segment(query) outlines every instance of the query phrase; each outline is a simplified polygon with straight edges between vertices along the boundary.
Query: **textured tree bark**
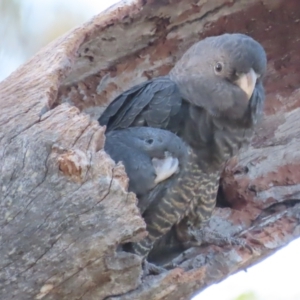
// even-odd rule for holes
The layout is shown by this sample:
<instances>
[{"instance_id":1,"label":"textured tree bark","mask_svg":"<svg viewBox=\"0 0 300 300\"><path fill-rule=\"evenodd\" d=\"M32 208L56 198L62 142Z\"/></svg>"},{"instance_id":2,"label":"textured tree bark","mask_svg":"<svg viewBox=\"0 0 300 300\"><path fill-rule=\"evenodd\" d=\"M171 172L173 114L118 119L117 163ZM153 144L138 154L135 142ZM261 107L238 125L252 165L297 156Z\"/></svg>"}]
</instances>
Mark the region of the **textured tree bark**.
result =
<instances>
[{"instance_id":1,"label":"textured tree bark","mask_svg":"<svg viewBox=\"0 0 300 300\"><path fill-rule=\"evenodd\" d=\"M268 256L300 235L300 129L299 125L300 107L300 40L298 36L300 13L300 2L296 0L218 0L214 1L176 0L122 1L121 7L115 6L57 40L45 48L0 84L0 167L0 200L1 243L0 248L0 299L131 299L188 299L194 293ZM135 255L117 251L118 244L141 239L146 235L145 225L137 209L135 195L126 192L128 180L123 167L115 164L103 150L105 140L104 131L95 120L114 96L126 88L152 77L166 74L189 45L206 36L225 32L241 32L249 34L262 43L268 54L268 75L265 81L267 96L265 116L250 147L243 150L239 157L228 162L222 177L221 206L215 210L210 226L220 232L245 238L254 251L233 246L220 247L209 245L190 249L174 261L179 266L161 275L147 277L141 281L141 259Z\"/></svg>"}]
</instances>

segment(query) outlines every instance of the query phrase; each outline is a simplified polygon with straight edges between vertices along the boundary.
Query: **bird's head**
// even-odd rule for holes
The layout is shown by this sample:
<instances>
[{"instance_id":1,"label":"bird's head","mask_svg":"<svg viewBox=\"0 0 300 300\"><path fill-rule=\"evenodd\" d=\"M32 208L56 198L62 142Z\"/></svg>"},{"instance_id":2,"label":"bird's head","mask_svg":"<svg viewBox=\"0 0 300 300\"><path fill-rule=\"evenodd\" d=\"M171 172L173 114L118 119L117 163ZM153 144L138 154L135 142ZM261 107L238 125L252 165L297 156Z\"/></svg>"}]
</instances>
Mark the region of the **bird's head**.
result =
<instances>
[{"instance_id":1,"label":"bird's head","mask_svg":"<svg viewBox=\"0 0 300 300\"><path fill-rule=\"evenodd\" d=\"M211 115L237 121L242 120L248 117L252 123L255 123L257 116L263 109L264 98L264 90L262 84L262 79L266 71L267 60L265 52L262 46L256 41L247 35L241 34L224 34L219 36L208 37L190 47L176 64L170 73L171 79L176 82L183 98L189 102L208 111Z\"/></svg>"}]
</instances>

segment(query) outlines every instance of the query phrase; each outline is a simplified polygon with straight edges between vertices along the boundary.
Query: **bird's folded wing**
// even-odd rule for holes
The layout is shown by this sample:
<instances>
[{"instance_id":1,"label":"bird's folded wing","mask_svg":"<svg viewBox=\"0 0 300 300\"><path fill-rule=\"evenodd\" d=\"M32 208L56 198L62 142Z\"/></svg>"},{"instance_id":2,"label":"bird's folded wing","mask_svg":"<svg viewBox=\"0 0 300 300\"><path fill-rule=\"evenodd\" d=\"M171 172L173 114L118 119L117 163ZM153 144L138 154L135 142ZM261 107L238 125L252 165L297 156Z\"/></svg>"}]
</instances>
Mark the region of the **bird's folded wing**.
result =
<instances>
[{"instance_id":1,"label":"bird's folded wing","mask_svg":"<svg viewBox=\"0 0 300 300\"><path fill-rule=\"evenodd\" d=\"M169 129L170 123L174 122L173 118L180 113L180 109L182 105L182 100L178 89L175 83L166 76L164 77L160 77L147 81L132 88L126 91L113 100L98 120L101 125L107 125L107 132L118 129L127 128L133 126L146 126L165 129Z\"/></svg>"}]
</instances>

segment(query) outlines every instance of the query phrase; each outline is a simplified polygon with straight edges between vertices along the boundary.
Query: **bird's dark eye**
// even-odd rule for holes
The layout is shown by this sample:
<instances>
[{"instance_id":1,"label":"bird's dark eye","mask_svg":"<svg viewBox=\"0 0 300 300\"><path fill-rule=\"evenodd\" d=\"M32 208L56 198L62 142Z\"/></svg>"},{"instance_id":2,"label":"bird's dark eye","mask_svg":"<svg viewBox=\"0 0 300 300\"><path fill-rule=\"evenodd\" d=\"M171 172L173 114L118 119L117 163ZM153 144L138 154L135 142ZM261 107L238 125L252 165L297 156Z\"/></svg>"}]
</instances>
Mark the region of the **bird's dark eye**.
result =
<instances>
[{"instance_id":1,"label":"bird's dark eye","mask_svg":"<svg viewBox=\"0 0 300 300\"><path fill-rule=\"evenodd\" d=\"M146 143L151 144L153 143L153 139L148 139L147 138Z\"/></svg>"},{"instance_id":2,"label":"bird's dark eye","mask_svg":"<svg viewBox=\"0 0 300 300\"><path fill-rule=\"evenodd\" d=\"M217 63L216 64L214 68L216 73L220 73L223 69L223 64L219 62Z\"/></svg>"}]
</instances>

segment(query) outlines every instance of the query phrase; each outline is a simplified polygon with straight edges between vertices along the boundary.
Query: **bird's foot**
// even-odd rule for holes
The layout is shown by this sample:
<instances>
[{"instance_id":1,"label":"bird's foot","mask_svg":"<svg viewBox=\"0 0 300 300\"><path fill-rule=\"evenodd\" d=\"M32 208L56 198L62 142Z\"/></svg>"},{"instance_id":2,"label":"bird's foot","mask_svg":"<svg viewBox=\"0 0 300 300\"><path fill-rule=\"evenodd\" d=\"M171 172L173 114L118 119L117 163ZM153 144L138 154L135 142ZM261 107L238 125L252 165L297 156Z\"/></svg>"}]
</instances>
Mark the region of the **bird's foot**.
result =
<instances>
[{"instance_id":1,"label":"bird's foot","mask_svg":"<svg viewBox=\"0 0 300 300\"><path fill-rule=\"evenodd\" d=\"M153 166L155 170L156 175L155 182L157 184L167 179L173 175L178 170L179 162L177 158L172 156L168 156L162 159L154 158L153 157L152 162Z\"/></svg>"},{"instance_id":2,"label":"bird's foot","mask_svg":"<svg viewBox=\"0 0 300 300\"><path fill-rule=\"evenodd\" d=\"M243 248L247 248L252 254L253 252L253 248L248 245L246 240L242 238L235 237L226 235L215 231L208 228L204 228L199 230L194 230L190 232L191 236L194 237L192 241L188 242L190 247L198 247L203 244L213 244L218 246L235 245Z\"/></svg>"},{"instance_id":3,"label":"bird's foot","mask_svg":"<svg viewBox=\"0 0 300 300\"><path fill-rule=\"evenodd\" d=\"M158 275L163 273L167 271L165 268L161 267L149 262L146 260L144 260L143 264L143 268L144 272L143 273L143 277L145 277L151 275Z\"/></svg>"}]
</instances>

